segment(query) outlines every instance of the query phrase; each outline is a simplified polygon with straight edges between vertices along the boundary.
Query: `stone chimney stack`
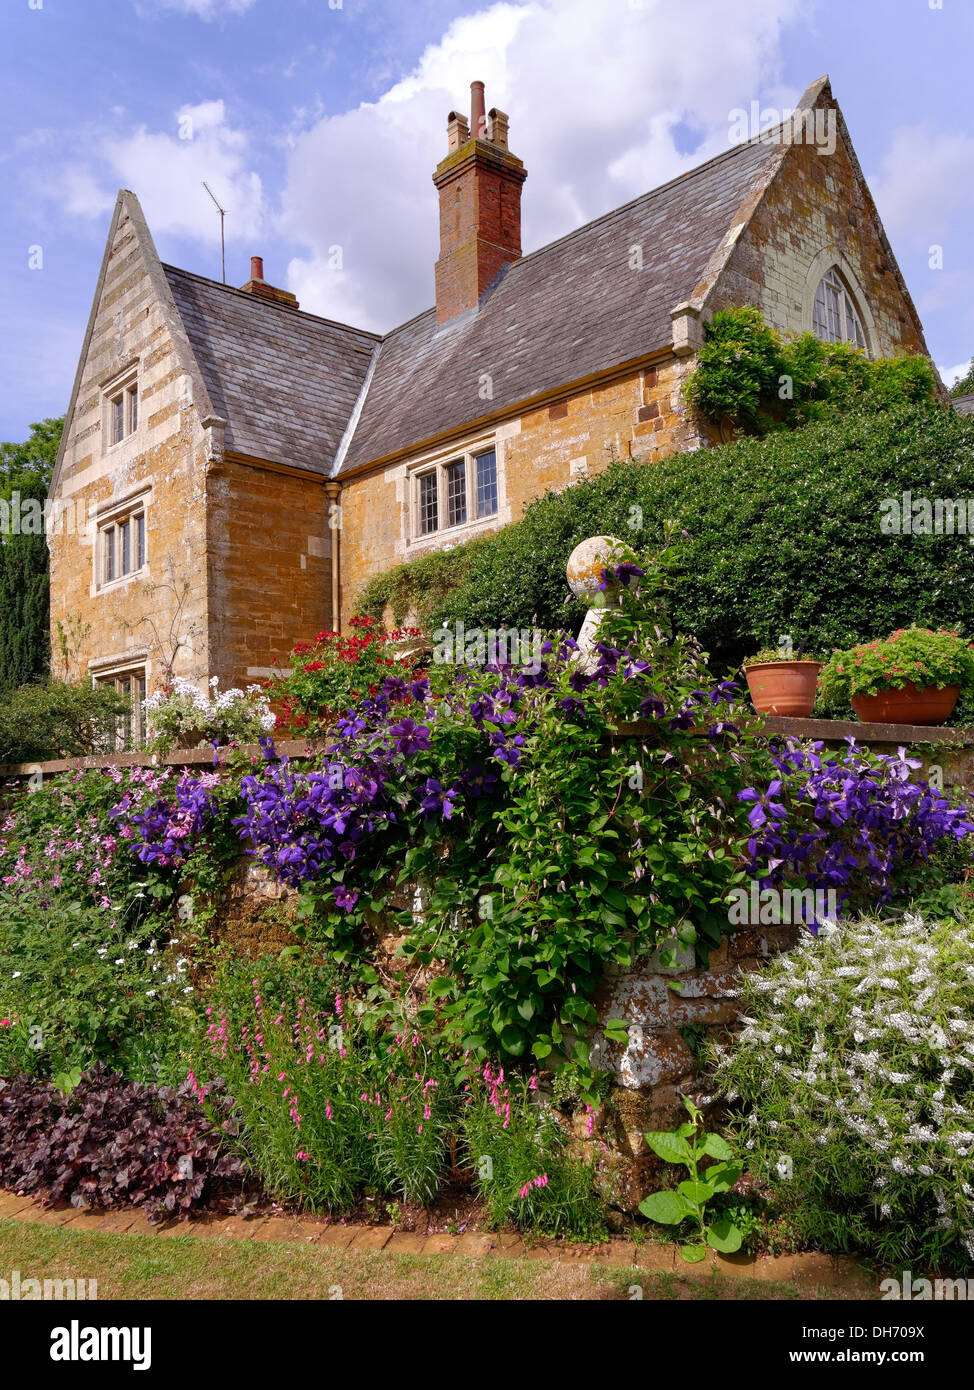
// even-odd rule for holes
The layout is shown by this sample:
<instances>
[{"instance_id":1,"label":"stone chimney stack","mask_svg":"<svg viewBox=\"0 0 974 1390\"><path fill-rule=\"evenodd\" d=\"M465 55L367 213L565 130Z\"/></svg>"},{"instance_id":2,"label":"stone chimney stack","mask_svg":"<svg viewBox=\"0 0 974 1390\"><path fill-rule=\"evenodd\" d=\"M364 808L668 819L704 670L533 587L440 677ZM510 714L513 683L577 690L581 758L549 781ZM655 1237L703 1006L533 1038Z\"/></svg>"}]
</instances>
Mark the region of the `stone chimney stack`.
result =
<instances>
[{"instance_id":1,"label":"stone chimney stack","mask_svg":"<svg viewBox=\"0 0 974 1390\"><path fill-rule=\"evenodd\" d=\"M288 307L298 308L298 301L293 294L285 290L273 286L264 280L263 258L259 256L251 256L251 279L241 287L243 291Z\"/></svg>"},{"instance_id":2,"label":"stone chimney stack","mask_svg":"<svg viewBox=\"0 0 974 1390\"><path fill-rule=\"evenodd\" d=\"M520 189L527 175L522 162L508 151L508 116L494 107L486 114L483 82L471 83L471 113L469 125L464 115L452 111L447 119L448 151L432 177L439 194L440 226L440 254L435 266L437 322L441 324L478 305L483 295L503 267L521 256Z\"/></svg>"}]
</instances>

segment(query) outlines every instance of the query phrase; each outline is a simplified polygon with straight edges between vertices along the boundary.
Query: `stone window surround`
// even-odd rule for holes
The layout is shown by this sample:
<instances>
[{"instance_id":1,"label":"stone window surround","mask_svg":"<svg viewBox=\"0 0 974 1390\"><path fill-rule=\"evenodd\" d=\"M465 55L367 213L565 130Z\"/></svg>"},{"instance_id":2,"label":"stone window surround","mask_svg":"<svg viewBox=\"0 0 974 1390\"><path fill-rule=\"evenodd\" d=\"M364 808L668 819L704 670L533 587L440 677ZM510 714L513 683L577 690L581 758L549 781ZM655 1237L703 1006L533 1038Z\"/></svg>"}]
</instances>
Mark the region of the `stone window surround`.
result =
<instances>
[{"instance_id":1,"label":"stone window surround","mask_svg":"<svg viewBox=\"0 0 974 1390\"><path fill-rule=\"evenodd\" d=\"M802 332L814 333L813 325L815 298L820 283L830 270L835 268L844 282L859 318L866 342L866 356L873 359L879 355L879 343L876 325L863 287L851 265L834 245L829 245L821 249L812 260L807 271L802 310Z\"/></svg>"},{"instance_id":2,"label":"stone window surround","mask_svg":"<svg viewBox=\"0 0 974 1390\"><path fill-rule=\"evenodd\" d=\"M88 671L92 685L104 684L121 680L130 682L141 677L143 701L148 691L148 677L149 671L148 650L142 649L119 657L91 659L88 664ZM143 747L145 740L145 718L141 708L134 718L135 741L123 737L120 730L116 736L116 751L125 751L128 746Z\"/></svg>"},{"instance_id":3,"label":"stone window surround","mask_svg":"<svg viewBox=\"0 0 974 1390\"><path fill-rule=\"evenodd\" d=\"M102 400L102 450L103 454L122 448L138 433L142 412L138 394L139 376L139 358L128 363L126 367L101 383L100 388ZM114 440L112 432L113 403L121 395L126 401L125 407L126 416L124 432L120 440ZM130 408L126 399L133 390L136 394L136 422L132 425L128 412Z\"/></svg>"},{"instance_id":4,"label":"stone window surround","mask_svg":"<svg viewBox=\"0 0 974 1390\"><path fill-rule=\"evenodd\" d=\"M125 586L135 580L145 582L149 577L148 513L152 498L152 484L143 482L122 496L101 504L97 509L95 520L95 542L92 546L92 580L90 596L114 591ZM117 574L111 581L104 580L104 536L107 528L142 514L146 519L145 526L143 560L142 565L124 574Z\"/></svg>"},{"instance_id":5,"label":"stone window surround","mask_svg":"<svg viewBox=\"0 0 974 1390\"><path fill-rule=\"evenodd\" d=\"M446 449L440 449L407 464L405 473L407 505L405 509L407 532L404 538L406 557L436 549L460 544L474 536L497 527L505 495L502 442L494 430ZM496 460L497 510L484 517L476 517L476 457L492 449ZM462 459L466 462L467 521L450 526L446 520L449 511L447 493L448 465ZM436 470L438 480L438 526L436 530L425 532L420 530L419 505L419 476Z\"/></svg>"}]
</instances>

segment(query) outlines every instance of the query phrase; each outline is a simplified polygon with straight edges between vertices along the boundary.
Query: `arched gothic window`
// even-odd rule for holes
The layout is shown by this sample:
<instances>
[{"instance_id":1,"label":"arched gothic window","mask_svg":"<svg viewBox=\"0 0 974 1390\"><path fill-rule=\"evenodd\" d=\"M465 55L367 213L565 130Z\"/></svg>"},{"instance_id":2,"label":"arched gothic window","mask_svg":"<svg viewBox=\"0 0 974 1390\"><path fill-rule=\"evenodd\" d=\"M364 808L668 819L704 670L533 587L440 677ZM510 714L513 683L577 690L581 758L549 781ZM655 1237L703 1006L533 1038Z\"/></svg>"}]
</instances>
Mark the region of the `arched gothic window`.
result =
<instances>
[{"instance_id":1,"label":"arched gothic window","mask_svg":"<svg viewBox=\"0 0 974 1390\"><path fill-rule=\"evenodd\" d=\"M815 296L813 311L813 332L820 340L828 342L848 342L865 351L867 344L860 315L837 267L833 266L820 281Z\"/></svg>"}]
</instances>

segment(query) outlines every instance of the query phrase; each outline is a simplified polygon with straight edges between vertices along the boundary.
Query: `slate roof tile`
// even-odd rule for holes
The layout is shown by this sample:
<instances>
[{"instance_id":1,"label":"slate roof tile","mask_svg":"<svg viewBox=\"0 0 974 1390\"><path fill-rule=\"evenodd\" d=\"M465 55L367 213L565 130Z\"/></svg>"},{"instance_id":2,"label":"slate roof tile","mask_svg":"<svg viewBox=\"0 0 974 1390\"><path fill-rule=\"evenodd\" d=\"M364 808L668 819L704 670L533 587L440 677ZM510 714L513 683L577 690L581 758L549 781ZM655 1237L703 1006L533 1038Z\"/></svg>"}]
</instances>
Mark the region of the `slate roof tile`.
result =
<instances>
[{"instance_id":1,"label":"slate roof tile","mask_svg":"<svg viewBox=\"0 0 974 1390\"><path fill-rule=\"evenodd\" d=\"M216 410L227 419L227 448L321 473L346 471L412 447L436 435L653 352L671 341L670 310L692 294L745 199L770 177L779 152L774 144L743 144L506 267L478 308L440 327L431 308L382 337L282 306L169 266L163 268ZM336 458L372 362L374 366L352 437L342 459ZM638 244L644 261L641 270L630 269L630 250ZM486 401L481 393L483 373L490 374L493 396Z\"/></svg>"},{"instance_id":2,"label":"slate roof tile","mask_svg":"<svg viewBox=\"0 0 974 1390\"><path fill-rule=\"evenodd\" d=\"M163 269L205 381L214 409L227 420L226 448L256 457L327 475L366 376L377 336L283 306L164 264Z\"/></svg>"}]
</instances>

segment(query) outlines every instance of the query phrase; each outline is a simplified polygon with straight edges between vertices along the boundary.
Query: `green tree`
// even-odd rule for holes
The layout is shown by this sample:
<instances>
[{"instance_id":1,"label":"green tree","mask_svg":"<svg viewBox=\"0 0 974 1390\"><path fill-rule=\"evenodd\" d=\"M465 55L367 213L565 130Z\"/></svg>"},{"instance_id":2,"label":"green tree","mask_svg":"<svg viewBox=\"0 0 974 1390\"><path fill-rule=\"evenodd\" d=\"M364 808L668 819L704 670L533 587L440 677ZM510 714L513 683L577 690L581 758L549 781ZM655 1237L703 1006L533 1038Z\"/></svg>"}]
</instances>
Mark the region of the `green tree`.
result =
<instances>
[{"instance_id":1,"label":"green tree","mask_svg":"<svg viewBox=\"0 0 974 1390\"><path fill-rule=\"evenodd\" d=\"M871 410L935 399L935 375L927 358L912 353L871 360L851 343L825 343L809 332L787 340L767 324L756 306L746 305L717 311L706 327L706 338L698 357L698 365L684 385L684 396L698 414L716 421L729 419L745 434L763 434L775 429L794 428L841 410Z\"/></svg>"},{"instance_id":2,"label":"green tree","mask_svg":"<svg viewBox=\"0 0 974 1390\"><path fill-rule=\"evenodd\" d=\"M0 442L0 503L0 520L4 522L0 540L0 694L38 678L47 671L49 658L49 592L47 543L43 529L20 531L14 521L24 516L24 505L32 500L44 506L60 441L63 419L47 419L32 425L29 438L21 443Z\"/></svg>"},{"instance_id":3,"label":"green tree","mask_svg":"<svg viewBox=\"0 0 974 1390\"><path fill-rule=\"evenodd\" d=\"M974 393L974 357L972 357L968 370L965 376L958 380L951 389L949 393L952 398Z\"/></svg>"}]
</instances>

